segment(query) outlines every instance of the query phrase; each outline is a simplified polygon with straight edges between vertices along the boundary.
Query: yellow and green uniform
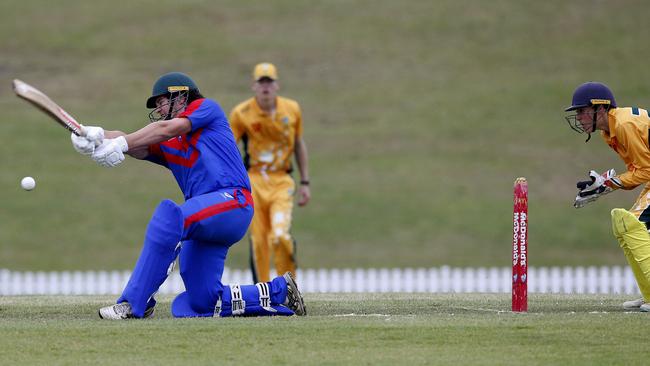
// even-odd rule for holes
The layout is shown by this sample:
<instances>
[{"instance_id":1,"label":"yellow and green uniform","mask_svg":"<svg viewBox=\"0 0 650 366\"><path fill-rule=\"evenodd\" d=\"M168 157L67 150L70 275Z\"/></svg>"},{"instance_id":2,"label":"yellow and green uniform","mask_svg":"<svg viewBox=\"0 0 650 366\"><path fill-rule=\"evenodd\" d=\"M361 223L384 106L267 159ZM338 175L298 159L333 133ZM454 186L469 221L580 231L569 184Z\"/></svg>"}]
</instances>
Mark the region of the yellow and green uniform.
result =
<instances>
[{"instance_id":1,"label":"yellow and green uniform","mask_svg":"<svg viewBox=\"0 0 650 366\"><path fill-rule=\"evenodd\" d=\"M616 177L622 185L622 189L632 189L642 184L645 186L630 211L615 209L611 211L613 232L625 254L627 260L634 274L640 290L646 302L650 302L650 235L647 230L650 223L650 144L649 138L650 118L647 110L638 108L613 108L608 113L609 132L601 131L602 136L605 141L620 157L626 163L627 171Z\"/></svg>"},{"instance_id":2,"label":"yellow and green uniform","mask_svg":"<svg viewBox=\"0 0 650 366\"><path fill-rule=\"evenodd\" d=\"M255 212L250 228L251 252L251 265L255 282L269 282L271 253L273 253L275 267L278 274L290 271L295 274L296 267L295 254L295 242L290 233L295 183L290 174L292 167L292 160L296 139L302 137L302 119L300 107L296 101L278 96L276 100L276 110L274 115L267 114L259 106L255 98L251 98L237 105L230 113L230 123L236 140L244 142L245 161L252 187L252 192L255 204Z\"/></svg>"}]
</instances>

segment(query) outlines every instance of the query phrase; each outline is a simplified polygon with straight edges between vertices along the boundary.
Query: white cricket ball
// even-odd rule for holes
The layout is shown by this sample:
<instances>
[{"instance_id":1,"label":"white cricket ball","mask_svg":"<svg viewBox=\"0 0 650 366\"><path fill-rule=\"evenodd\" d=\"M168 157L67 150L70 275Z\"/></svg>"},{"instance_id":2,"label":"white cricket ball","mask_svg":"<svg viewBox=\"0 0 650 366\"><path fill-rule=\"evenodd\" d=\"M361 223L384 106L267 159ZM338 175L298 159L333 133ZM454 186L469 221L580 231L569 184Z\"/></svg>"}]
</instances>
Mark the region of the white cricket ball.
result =
<instances>
[{"instance_id":1,"label":"white cricket ball","mask_svg":"<svg viewBox=\"0 0 650 366\"><path fill-rule=\"evenodd\" d=\"M24 177L21 181L21 187L25 190L30 191L34 189L36 185L34 178L30 177Z\"/></svg>"}]
</instances>

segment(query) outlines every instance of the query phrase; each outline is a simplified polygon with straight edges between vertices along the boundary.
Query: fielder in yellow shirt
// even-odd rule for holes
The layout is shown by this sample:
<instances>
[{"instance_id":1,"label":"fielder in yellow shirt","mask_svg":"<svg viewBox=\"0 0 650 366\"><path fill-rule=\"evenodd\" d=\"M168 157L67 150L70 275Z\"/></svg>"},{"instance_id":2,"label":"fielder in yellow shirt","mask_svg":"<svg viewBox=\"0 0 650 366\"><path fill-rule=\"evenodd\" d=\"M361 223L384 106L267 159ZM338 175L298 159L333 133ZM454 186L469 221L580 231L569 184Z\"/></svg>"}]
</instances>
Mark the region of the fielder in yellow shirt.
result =
<instances>
[{"instance_id":1,"label":"fielder in yellow shirt","mask_svg":"<svg viewBox=\"0 0 650 366\"><path fill-rule=\"evenodd\" d=\"M245 156L245 161L252 187L252 193L255 204L255 212L250 228L251 252L251 266L255 282L266 282L270 280L270 263L272 254L277 273L296 272L296 244L290 233L295 183L291 175L292 169L292 158L294 154L300 176L300 184L298 190L298 205L303 206L310 201L308 158L307 148L302 136L303 131L301 111L298 102L277 95L279 88L277 68L271 63L260 63L254 67L252 89L256 95L238 105L231 111L230 122L236 141L243 141Z\"/></svg>"},{"instance_id":2,"label":"fielder in yellow shirt","mask_svg":"<svg viewBox=\"0 0 650 366\"><path fill-rule=\"evenodd\" d=\"M575 208L580 208L604 195L618 189L632 190L643 183L644 187L630 211L616 207L611 212L613 232L619 243L634 274L643 298L624 302L622 307L627 310L637 309L644 312L650 312L650 237L648 230L650 223L650 152L649 141L650 117L647 110L634 107L619 108L610 89L606 85L596 82L588 82L578 86L574 93L571 106L565 111L575 111L575 114L565 117L572 129L578 132L587 132L589 140L593 131L600 130L603 139L619 156L627 166L625 173L618 175L612 168L601 175L592 170L589 174L590 179L576 184L579 191L574 202Z\"/></svg>"}]
</instances>

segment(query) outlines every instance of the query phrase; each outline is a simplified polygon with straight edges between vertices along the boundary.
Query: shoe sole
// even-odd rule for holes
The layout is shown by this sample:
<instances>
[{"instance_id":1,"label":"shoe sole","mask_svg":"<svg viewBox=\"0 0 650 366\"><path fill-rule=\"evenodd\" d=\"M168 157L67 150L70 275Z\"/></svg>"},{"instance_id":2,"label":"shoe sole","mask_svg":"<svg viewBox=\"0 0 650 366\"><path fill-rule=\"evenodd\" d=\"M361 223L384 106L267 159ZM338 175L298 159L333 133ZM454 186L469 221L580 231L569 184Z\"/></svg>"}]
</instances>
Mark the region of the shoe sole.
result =
<instances>
[{"instance_id":1,"label":"shoe sole","mask_svg":"<svg viewBox=\"0 0 650 366\"><path fill-rule=\"evenodd\" d=\"M640 300L634 300L632 301L628 301L622 304L622 308L625 310L639 310L641 306L645 305L645 302L644 302ZM625 304L627 303L628 305Z\"/></svg>"},{"instance_id":2,"label":"shoe sole","mask_svg":"<svg viewBox=\"0 0 650 366\"><path fill-rule=\"evenodd\" d=\"M640 308L640 306L629 306L627 307L623 306L623 309L626 310L639 310Z\"/></svg>"},{"instance_id":3,"label":"shoe sole","mask_svg":"<svg viewBox=\"0 0 650 366\"><path fill-rule=\"evenodd\" d=\"M299 316L304 316L307 314L305 305L304 304L304 300L300 292L296 283L291 275L288 273L283 276L287 282L288 290L295 295L296 293L299 300L300 305L298 309L294 310L295 314Z\"/></svg>"},{"instance_id":4,"label":"shoe sole","mask_svg":"<svg viewBox=\"0 0 650 366\"><path fill-rule=\"evenodd\" d=\"M143 319L152 318L154 317L155 313L155 307L147 308L144 314ZM102 315L101 310L102 309L98 310L98 315L100 319L113 320L123 320L124 318L117 319L109 318L104 318ZM127 318L125 319L129 319L131 318Z\"/></svg>"}]
</instances>

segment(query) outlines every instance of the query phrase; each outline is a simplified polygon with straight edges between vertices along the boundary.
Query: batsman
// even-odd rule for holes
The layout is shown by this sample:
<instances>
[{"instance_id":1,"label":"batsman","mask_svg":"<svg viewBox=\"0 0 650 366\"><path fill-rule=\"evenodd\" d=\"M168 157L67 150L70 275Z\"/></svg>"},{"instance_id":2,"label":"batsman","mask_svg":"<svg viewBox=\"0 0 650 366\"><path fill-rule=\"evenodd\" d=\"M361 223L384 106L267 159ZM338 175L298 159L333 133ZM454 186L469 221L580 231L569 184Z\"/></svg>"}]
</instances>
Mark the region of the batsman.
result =
<instances>
[{"instance_id":1,"label":"batsman","mask_svg":"<svg viewBox=\"0 0 650 366\"><path fill-rule=\"evenodd\" d=\"M176 317L211 317L289 315L306 315L304 301L290 272L271 280L247 285L234 284L226 285L221 282L228 249L244 236L254 212L254 204L247 175L225 114L216 101L203 97L196 84L188 75L178 72L161 75L154 84L151 95L146 102L151 123L129 134L119 131L107 131L97 126L85 126L86 136L71 135L75 150L90 157L104 167L115 167L123 162L126 154L137 159L150 161L170 170L186 200L180 204L164 199L154 212L145 233L142 251L129 280L116 304L100 308L99 313L100 318L115 320L153 317L156 304L155 295L171 271L178 256L185 291L175 298L171 305L171 312Z\"/></svg>"},{"instance_id":2,"label":"batsman","mask_svg":"<svg viewBox=\"0 0 650 366\"><path fill-rule=\"evenodd\" d=\"M618 107L612 92L605 84L597 82L587 82L577 87L573 95L572 104L565 111L575 113L565 117L571 128L580 133L588 133L587 142L596 130L600 130L602 138L619 156L626 163L627 170L619 175L612 169L600 174L592 170L589 174L589 179L577 183L578 192L573 206L580 208L604 195L619 189L632 190L643 183L644 187L631 209L614 208L611 212L612 230L633 272L643 298L624 302L623 309L650 312L650 235L648 231L650 220L650 151L649 142L650 118L648 110L635 107Z\"/></svg>"}]
</instances>

